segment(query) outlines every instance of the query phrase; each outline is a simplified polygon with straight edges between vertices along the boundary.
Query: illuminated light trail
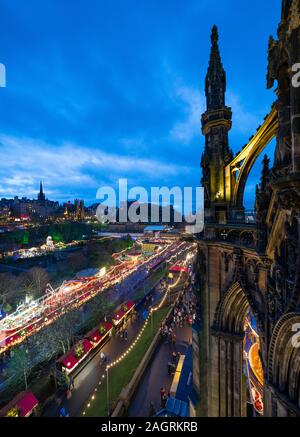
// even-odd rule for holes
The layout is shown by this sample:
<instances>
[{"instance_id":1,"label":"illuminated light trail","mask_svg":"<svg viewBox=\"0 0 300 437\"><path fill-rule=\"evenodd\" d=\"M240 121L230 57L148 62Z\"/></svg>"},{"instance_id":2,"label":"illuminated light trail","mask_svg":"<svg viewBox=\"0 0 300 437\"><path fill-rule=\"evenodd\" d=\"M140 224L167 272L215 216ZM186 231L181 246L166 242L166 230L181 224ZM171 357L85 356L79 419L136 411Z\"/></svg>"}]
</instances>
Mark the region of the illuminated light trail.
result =
<instances>
[{"instance_id":1,"label":"illuminated light trail","mask_svg":"<svg viewBox=\"0 0 300 437\"><path fill-rule=\"evenodd\" d=\"M8 349L22 343L28 337L36 333L55 322L58 318L64 315L69 311L80 307L98 294L107 290L120 283L135 272L143 267L151 269L151 265L154 260L161 257L163 262L169 262L174 253L184 247L185 243L174 242L137 265L131 261L125 261L109 269L106 274L100 277L96 275L92 277L71 280L62 284L58 289L54 290L49 285L44 296L39 299L20 306L17 310L0 321L0 354L4 353Z\"/></svg>"},{"instance_id":2,"label":"illuminated light trail","mask_svg":"<svg viewBox=\"0 0 300 437\"><path fill-rule=\"evenodd\" d=\"M134 348L139 341L152 316L152 314L160 309L163 305L168 295L170 290L178 286L180 283L182 276L186 272L183 270L181 270L179 276L177 280L174 284L168 285L168 286L163 298L157 306L152 308L151 309L139 333L133 342L128 348L125 352L112 362L106 366L106 375L105 372L102 376L102 380L108 375L108 371L123 361ZM95 394L99 389L96 387L93 394L89 400L86 406L87 410L91 406L91 402L95 400ZM182 263L183 266L188 264L194 256L194 254L189 253L186 258ZM178 258L178 254L172 256L169 261L170 261L174 258ZM86 411L83 411L82 415L84 416L86 415ZM100 379L98 386L100 386L102 382ZM181 254L183 250L178 253Z\"/></svg>"}]
</instances>

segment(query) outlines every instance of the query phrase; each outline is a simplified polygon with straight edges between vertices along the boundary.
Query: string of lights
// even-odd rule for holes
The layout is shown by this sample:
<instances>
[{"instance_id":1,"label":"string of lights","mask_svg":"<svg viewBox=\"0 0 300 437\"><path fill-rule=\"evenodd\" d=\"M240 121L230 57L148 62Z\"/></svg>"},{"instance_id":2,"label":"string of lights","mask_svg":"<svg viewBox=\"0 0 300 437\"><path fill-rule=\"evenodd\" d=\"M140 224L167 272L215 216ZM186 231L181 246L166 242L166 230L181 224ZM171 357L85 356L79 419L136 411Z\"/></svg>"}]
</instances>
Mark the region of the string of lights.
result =
<instances>
[{"instance_id":1,"label":"string of lights","mask_svg":"<svg viewBox=\"0 0 300 437\"><path fill-rule=\"evenodd\" d=\"M35 302L30 311L30 318L27 313L30 310L18 311L6 317L0 324L0 354L22 343L28 337L39 332L39 331L52 324L60 317L72 310L79 308L95 296L101 292L103 293L113 286L121 282L140 268L148 265L156 258L163 255L170 250L175 249L172 244L160 250L137 265L131 262L129 269L126 261L109 269L104 277L99 278L95 276L91 278L86 278L82 281L70 281L70 284L65 283L58 289L46 294ZM176 246L177 250L181 248L182 244ZM16 324L21 326L15 326Z\"/></svg>"},{"instance_id":2,"label":"string of lights","mask_svg":"<svg viewBox=\"0 0 300 437\"><path fill-rule=\"evenodd\" d=\"M108 375L108 371L119 364L119 363L123 361L134 348L140 339L150 320L154 312L158 311L164 304L166 300L170 290L175 288L180 282L182 278L183 272L182 270L176 282L172 284L168 284L166 291L164 295L160 302L157 306L151 308L147 317L139 333L133 342L124 353L115 360L106 366L106 373L107 374L103 373L102 378L99 382L97 387L93 390L95 391L86 405L87 409L91 407L91 402L95 400L95 394L98 390L98 387L101 386L102 382ZM183 263L184 266L187 262L194 256L189 253ZM84 416L87 414L85 409L82 414ZM170 261L177 256L172 256L169 261Z\"/></svg>"}]
</instances>

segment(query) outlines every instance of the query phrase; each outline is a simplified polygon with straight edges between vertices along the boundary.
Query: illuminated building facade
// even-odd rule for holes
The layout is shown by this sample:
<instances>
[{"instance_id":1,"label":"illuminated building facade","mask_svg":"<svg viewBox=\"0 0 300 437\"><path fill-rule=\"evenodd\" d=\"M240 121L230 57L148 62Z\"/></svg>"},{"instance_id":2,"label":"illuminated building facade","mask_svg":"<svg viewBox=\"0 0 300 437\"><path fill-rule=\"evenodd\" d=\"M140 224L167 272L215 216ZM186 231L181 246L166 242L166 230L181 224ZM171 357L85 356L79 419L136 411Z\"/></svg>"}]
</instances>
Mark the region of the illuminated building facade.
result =
<instances>
[{"instance_id":1,"label":"illuminated building facade","mask_svg":"<svg viewBox=\"0 0 300 437\"><path fill-rule=\"evenodd\" d=\"M240 417L255 413L267 416L300 416L300 346L296 339L296 324L300 322L300 241L299 237L300 197L300 87L293 85L293 66L300 62L300 0L283 0L281 19L278 29L278 39L269 38L267 86L271 88L277 83L276 100L262 124L240 153L233 157L228 144L228 131L231 126L231 111L225 103L226 78L219 51L217 28L212 29L212 49L206 81L207 110L202 118L202 126L206 141L205 150L202 157L203 183L205 190L205 230L199 237L198 247L197 286L198 290L199 324L195 324L193 336L193 371L194 385L200 399L197 412L202 416ZM264 157L262 176L256 192L256 223L249 223L246 219L243 203L244 191L248 176L255 162L266 146L274 137L276 141L274 165L270 168L268 157ZM246 405L250 400L253 404L252 413Z\"/></svg>"}]
</instances>

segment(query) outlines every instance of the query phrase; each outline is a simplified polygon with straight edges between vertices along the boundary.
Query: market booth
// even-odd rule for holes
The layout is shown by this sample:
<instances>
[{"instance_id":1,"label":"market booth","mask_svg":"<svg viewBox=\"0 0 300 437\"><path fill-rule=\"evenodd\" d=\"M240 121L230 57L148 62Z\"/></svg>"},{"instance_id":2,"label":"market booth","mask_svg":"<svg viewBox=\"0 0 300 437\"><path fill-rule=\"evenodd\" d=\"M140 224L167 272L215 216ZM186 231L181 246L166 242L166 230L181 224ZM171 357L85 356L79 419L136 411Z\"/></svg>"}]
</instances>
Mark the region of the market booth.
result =
<instances>
[{"instance_id":1,"label":"market booth","mask_svg":"<svg viewBox=\"0 0 300 437\"><path fill-rule=\"evenodd\" d=\"M0 417L28 417L32 415L35 415L39 402L31 391L24 391L20 393L13 399L4 407L0 411Z\"/></svg>"},{"instance_id":2,"label":"market booth","mask_svg":"<svg viewBox=\"0 0 300 437\"><path fill-rule=\"evenodd\" d=\"M189 272L188 268L179 265L175 265L169 269L169 271L168 278L171 280L176 280L182 273L187 274L189 274Z\"/></svg>"},{"instance_id":3,"label":"market booth","mask_svg":"<svg viewBox=\"0 0 300 437\"><path fill-rule=\"evenodd\" d=\"M128 301L121 305L120 309L115 312L112 317L113 324L116 326L121 326L122 323L126 321L131 312L134 310L135 304L133 301Z\"/></svg>"},{"instance_id":4,"label":"market booth","mask_svg":"<svg viewBox=\"0 0 300 437\"><path fill-rule=\"evenodd\" d=\"M85 337L92 343L94 347L104 343L109 337L111 335L113 328L113 324L108 322L102 322L99 327L95 328L88 333Z\"/></svg>"},{"instance_id":5,"label":"market booth","mask_svg":"<svg viewBox=\"0 0 300 437\"><path fill-rule=\"evenodd\" d=\"M176 265L172 267L168 270L172 273L179 273L183 272L185 273L189 273L189 272L188 268L177 265Z\"/></svg>"},{"instance_id":6,"label":"market booth","mask_svg":"<svg viewBox=\"0 0 300 437\"><path fill-rule=\"evenodd\" d=\"M87 356L93 348L93 344L89 340L85 339L76 344L73 348L60 358L56 361L56 365L59 371L67 372L68 374L74 371L79 365Z\"/></svg>"}]
</instances>

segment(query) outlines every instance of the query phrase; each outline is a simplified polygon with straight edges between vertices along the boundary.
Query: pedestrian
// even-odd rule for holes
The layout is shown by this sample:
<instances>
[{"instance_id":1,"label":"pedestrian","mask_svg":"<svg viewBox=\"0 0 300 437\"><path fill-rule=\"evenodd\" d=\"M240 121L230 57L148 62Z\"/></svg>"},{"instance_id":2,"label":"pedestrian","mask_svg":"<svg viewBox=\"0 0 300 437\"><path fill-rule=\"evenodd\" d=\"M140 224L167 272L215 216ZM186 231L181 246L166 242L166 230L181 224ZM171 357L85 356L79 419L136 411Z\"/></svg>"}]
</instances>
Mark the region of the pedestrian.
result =
<instances>
[{"instance_id":1,"label":"pedestrian","mask_svg":"<svg viewBox=\"0 0 300 437\"><path fill-rule=\"evenodd\" d=\"M70 379L68 375L66 373L65 375L64 390L67 391L69 389L70 385Z\"/></svg>"},{"instance_id":2,"label":"pedestrian","mask_svg":"<svg viewBox=\"0 0 300 437\"><path fill-rule=\"evenodd\" d=\"M103 353L105 352L101 352L100 355L100 365L104 364L107 360L107 358L105 354Z\"/></svg>"},{"instance_id":3,"label":"pedestrian","mask_svg":"<svg viewBox=\"0 0 300 437\"><path fill-rule=\"evenodd\" d=\"M164 329L164 334L165 342L168 342L168 329L166 325Z\"/></svg>"},{"instance_id":4,"label":"pedestrian","mask_svg":"<svg viewBox=\"0 0 300 437\"><path fill-rule=\"evenodd\" d=\"M149 413L149 417L154 417L156 413L156 412L153 402L150 402Z\"/></svg>"},{"instance_id":5,"label":"pedestrian","mask_svg":"<svg viewBox=\"0 0 300 437\"><path fill-rule=\"evenodd\" d=\"M55 375L55 373L52 369L50 375L50 380L51 386L55 387L56 389L57 387L57 383ZM4 370L3 368L2 374L4 374Z\"/></svg>"},{"instance_id":6,"label":"pedestrian","mask_svg":"<svg viewBox=\"0 0 300 437\"><path fill-rule=\"evenodd\" d=\"M75 382L73 376L71 376L70 379L70 389L74 389L75 387Z\"/></svg>"},{"instance_id":7,"label":"pedestrian","mask_svg":"<svg viewBox=\"0 0 300 437\"><path fill-rule=\"evenodd\" d=\"M162 402L164 394L165 394L165 389L162 387L160 390L160 394L161 402Z\"/></svg>"},{"instance_id":8,"label":"pedestrian","mask_svg":"<svg viewBox=\"0 0 300 437\"><path fill-rule=\"evenodd\" d=\"M165 408L166 406L167 398L168 400L167 395L165 391L162 398L162 402L161 405L162 403L162 408Z\"/></svg>"},{"instance_id":9,"label":"pedestrian","mask_svg":"<svg viewBox=\"0 0 300 437\"><path fill-rule=\"evenodd\" d=\"M68 415L66 408L65 410L65 407L61 407L61 409L59 411L59 416L62 417L69 417L69 413Z\"/></svg>"},{"instance_id":10,"label":"pedestrian","mask_svg":"<svg viewBox=\"0 0 300 437\"><path fill-rule=\"evenodd\" d=\"M124 331L123 337L124 335L124 340L127 341L128 339L128 332L126 328Z\"/></svg>"},{"instance_id":11,"label":"pedestrian","mask_svg":"<svg viewBox=\"0 0 300 437\"><path fill-rule=\"evenodd\" d=\"M171 376L172 370L172 364L169 362L168 361L167 367L168 371L168 375Z\"/></svg>"},{"instance_id":12,"label":"pedestrian","mask_svg":"<svg viewBox=\"0 0 300 437\"><path fill-rule=\"evenodd\" d=\"M177 334L173 333L172 338L172 343L175 347L176 341L176 335Z\"/></svg>"}]
</instances>

